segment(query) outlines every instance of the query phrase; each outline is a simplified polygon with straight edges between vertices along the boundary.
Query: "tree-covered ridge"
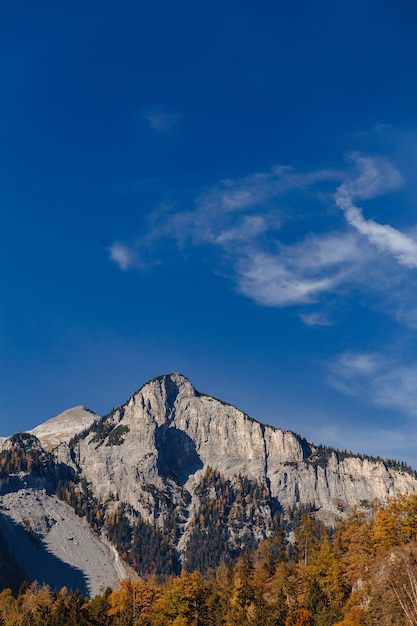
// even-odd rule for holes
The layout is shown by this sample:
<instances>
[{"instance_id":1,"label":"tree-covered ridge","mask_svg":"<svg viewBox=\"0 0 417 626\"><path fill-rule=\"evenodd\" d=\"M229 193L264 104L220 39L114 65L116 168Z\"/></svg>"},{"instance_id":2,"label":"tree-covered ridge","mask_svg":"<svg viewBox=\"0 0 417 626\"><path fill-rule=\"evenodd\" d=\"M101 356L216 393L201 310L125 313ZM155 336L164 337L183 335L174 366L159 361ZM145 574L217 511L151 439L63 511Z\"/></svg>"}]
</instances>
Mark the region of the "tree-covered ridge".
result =
<instances>
[{"instance_id":1,"label":"tree-covered ridge","mask_svg":"<svg viewBox=\"0 0 417 626\"><path fill-rule=\"evenodd\" d=\"M69 445L70 449L73 449L79 441L87 437L89 434L94 433L90 440L90 444L96 444L97 447L103 444L103 442L107 439L106 446L120 445L124 442L124 437L129 431L128 426L122 425L117 423L114 418L117 413L119 422L123 416L123 409L119 407L115 407L112 411L100 418L94 421L89 427L78 433L69 441Z\"/></svg>"},{"instance_id":2,"label":"tree-covered ridge","mask_svg":"<svg viewBox=\"0 0 417 626\"><path fill-rule=\"evenodd\" d=\"M54 462L50 454L44 451L36 437L27 433L17 433L8 440L8 446L0 452L0 478L22 472L39 475L53 474Z\"/></svg>"},{"instance_id":3,"label":"tree-covered ridge","mask_svg":"<svg viewBox=\"0 0 417 626\"><path fill-rule=\"evenodd\" d=\"M388 469L393 469L401 471L411 475L417 478L417 473L410 465L403 461L398 461L394 459L387 458L383 459L380 456L374 457L364 454L354 453L350 450L341 450L327 446L311 444L309 452L303 460L303 461L316 467L326 468L327 467L332 456L340 463L346 459L356 458L362 460L367 460L374 463L377 462L381 462Z\"/></svg>"},{"instance_id":4,"label":"tree-covered ridge","mask_svg":"<svg viewBox=\"0 0 417 626\"><path fill-rule=\"evenodd\" d=\"M170 576L178 574L180 570L179 562L172 542L166 530L153 527L142 519L140 514L125 505L121 505L115 512L106 514L104 529L109 540L114 544L124 560L131 565L140 576L154 576L159 580L165 580Z\"/></svg>"},{"instance_id":5,"label":"tree-covered ridge","mask_svg":"<svg viewBox=\"0 0 417 626\"><path fill-rule=\"evenodd\" d=\"M7 626L329 626L388 626L417 625L417 494L392 498L385 507L375 506L372 511L358 508L331 533L311 515L306 514L298 521L290 542L286 542L280 529L261 543L253 553L246 551L235 561L222 561L218 567L203 574L198 571L184 572L159 583L152 574L137 579L121 581L116 589L107 589L103 594L90 599L68 589L52 590L43 586L24 584L16 596L8 588L0 592L0 625ZM132 529L130 523L126 525L121 508L113 519L115 541L123 541L123 535L130 538Z\"/></svg>"},{"instance_id":6,"label":"tree-covered ridge","mask_svg":"<svg viewBox=\"0 0 417 626\"><path fill-rule=\"evenodd\" d=\"M115 415L121 410L115 407L111 412L104 416L99 420L92 424L90 428L87 430L83 436L84 437L91 433L95 433L94 434L90 441L90 444L95 443L100 446L104 441L111 433L117 426L117 422L115 420ZM70 447L74 445L74 439L70 443ZM119 416L119 422L122 416Z\"/></svg>"},{"instance_id":7,"label":"tree-covered ridge","mask_svg":"<svg viewBox=\"0 0 417 626\"><path fill-rule=\"evenodd\" d=\"M69 478L57 480L55 488L55 494L58 498L71 506L79 517L85 517L94 532L99 534L104 525L106 506L107 505L93 495L88 484L83 478L80 479L73 471Z\"/></svg>"},{"instance_id":8,"label":"tree-covered ridge","mask_svg":"<svg viewBox=\"0 0 417 626\"><path fill-rule=\"evenodd\" d=\"M117 426L118 422L123 418L123 407L114 407L111 411L93 422L90 426L76 434L71 439L68 444L69 448L73 449L79 441L87 437L89 434L94 433L93 437L91 438L90 443L94 443L98 446L102 444L104 441ZM118 420L116 423L115 418L116 414L118 414Z\"/></svg>"},{"instance_id":9,"label":"tree-covered ridge","mask_svg":"<svg viewBox=\"0 0 417 626\"><path fill-rule=\"evenodd\" d=\"M215 469L208 467L195 492L199 499L200 505L192 520L192 529L184 556L184 566L188 571L197 570L204 572L209 568L217 567L222 559L230 560L234 559L246 550L253 551L257 544L282 523L281 514L278 504L271 496L266 486L242 476L238 476L234 481L225 478ZM265 511L268 511L268 526L265 526Z\"/></svg>"}]
</instances>

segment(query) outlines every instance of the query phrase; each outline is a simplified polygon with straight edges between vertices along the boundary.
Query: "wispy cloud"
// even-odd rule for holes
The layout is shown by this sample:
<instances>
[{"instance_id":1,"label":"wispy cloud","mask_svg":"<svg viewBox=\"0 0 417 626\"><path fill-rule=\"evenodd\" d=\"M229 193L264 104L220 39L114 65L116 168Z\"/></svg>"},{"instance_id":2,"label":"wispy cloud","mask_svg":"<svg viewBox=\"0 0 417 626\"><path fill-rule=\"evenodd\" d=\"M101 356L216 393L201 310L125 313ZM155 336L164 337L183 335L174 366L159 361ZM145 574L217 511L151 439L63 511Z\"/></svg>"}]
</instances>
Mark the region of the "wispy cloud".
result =
<instances>
[{"instance_id":1,"label":"wispy cloud","mask_svg":"<svg viewBox=\"0 0 417 626\"><path fill-rule=\"evenodd\" d=\"M305 312L300 312L300 318L306 326L331 326L335 324L328 316L327 312L318 310L319 311Z\"/></svg>"},{"instance_id":2,"label":"wispy cloud","mask_svg":"<svg viewBox=\"0 0 417 626\"><path fill-rule=\"evenodd\" d=\"M386 159L367 158L359 155L353 155L359 170L359 174L355 179L341 184L335 195L336 204L343 212L347 222L361 234L365 236L380 252L389 253L402 265L411 268L417 268L417 240L413 237L385 224L380 224L373 220L365 220L362 209L354 205L355 199L368 199L396 189L401 186L403 182L400 174Z\"/></svg>"},{"instance_id":3,"label":"wispy cloud","mask_svg":"<svg viewBox=\"0 0 417 626\"><path fill-rule=\"evenodd\" d=\"M206 212L227 213L252 209L258 207L268 208L273 200L281 197L292 190L306 190L319 183L340 181L342 173L334 169L323 169L315 171L299 173L287 166L276 166L269 171L255 173L237 180L223 179L219 185L199 196L196 202L196 208L198 212Z\"/></svg>"},{"instance_id":4,"label":"wispy cloud","mask_svg":"<svg viewBox=\"0 0 417 626\"><path fill-rule=\"evenodd\" d=\"M400 273L417 267L417 241L411 231L406 232L364 217L362 208L356 206L357 199L364 201L397 191L403 184L402 176L387 158L365 156L355 153L350 156L351 165L344 170L330 168L301 172L285 166L277 166L266 172L257 172L239 179L225 179L196 196L192 207L184 210L177 205L164 206L152 215L148 232L131 247L118 242L110 248L111 259L123 270L139 265L142 251L154 249L157 255L169 239L180 248L204 246L210 252L214 270L221 268L242 294L262 305L280 307L318 304L328 297L357 290L375 292L382 298L395 298L391 291L386 290L385 279L388 269L391 280L396 279L404 286L406 282ZM319 324L319 315L299 315L306 325ZM411 309L417 310L417 300Z\"/></svg>"},{"instance_id":5,"label":"wispy cloud","mask_svg":"<svg viewBox=\"0 0 417 626\"><path fill-rule=\"evenodd\" d=\"M273 255L267 255L261 252L256 252L252 254L248 254L237 264L238 276L238 282L241 292L261 304L269 306L285 306L296 304L314 302L320 294L333 288L338 279L327 277L308 278L296 267L290 267L285 260Z\"/></svg>"},{"instance_id":6,"label":"wispy cloud","mask_svg":"<svg viewBox=\"0 0 417 626\"><path fill-rule=\"evenodd\" d=\"M115 242L109 247L110 259L117 264L120 269L126 271L137 265L137 256L135 250L129 247L125 244L119 242Z\"/></svg>"},{"instance_id":7,"label":"wispy cloud","mask_svg":"<svg viewBox=\"0 0 417 626\"><path fill-rule=\"evenodd\" d=\"M178 120L178 116L172 113L162 110L154 110L145 114L145 118L149 123L152 129L157 133L163 134L171 131L173 127L177 124Z\"/></svg>"},{"instance_id":8,"label":"wispy cloud","mask_svg":"<svg viewBox=\"0 0 417 626\"><path fill-rule=\"evenodd\" d=\"M369 199L397 189L402 186L403 182L402 176L394 166L388 159L381 157L371 157L355 153L349 154L349 159L356 167L355 175L344 182L342 186L347 190L350 195L352 201L359 199Z\"/></svg>"},{"instance_id":9,"label":"wispy cloud","mask_svg":"<svg viewBox=\"0 0 417 626\"><path fill-rule=\"evenodd\" d=\"M232 243L243 243L251 240L266 232L270 226L265 216L257 216L256 215L243 217L238 224L222 230L220 232L213 241L218 245L225 247ZM278 220L276 223L278 227Z\"/></svg>"},{"instance_id":10,"label":"wispy cloud","mask_svg":"<svg viewBox=\"0 0 417 626\"><path fill-rule=\"evenodd\" d=\"M329 381L332 386L349 395L359 395L362 391L362 386L365 380L369 383L369 380L376 372L379 366L377 355L369 353L361 353L345 352L339 356L329 364Z\"/></svg>"},{"instance_id":11,"label":"wispy cloud","mask_svg":"<svg viewBox=\"0 0 417 626\"><path fill-rule=\"evenodd\" d=\"M374 404L388 408L395 408L407 415L417 418L417 365L413 363L407 365L392 358L387 358L383 353L370 353L349 351L342 354L329 364L329 381L336 388L345 393L369 398Z\"/></svg>"},{"instance_id":12,"label":"wispy cloud","mask_svg":"<svg viewBox=\"0 0 417 626\"><path fill-rule=\"evenodd\" d=\"M345 281L354 270L357 259L362 257L354 236L334 232L329 234L318 236L309 236L300 242L291 246L278 244L275 252L268 254L255 247L243 250L236 264L237 280L241 291L259 303L269 306L284 306L316 302L321 294L335 289Z\"/></svg>"}]
</instances>

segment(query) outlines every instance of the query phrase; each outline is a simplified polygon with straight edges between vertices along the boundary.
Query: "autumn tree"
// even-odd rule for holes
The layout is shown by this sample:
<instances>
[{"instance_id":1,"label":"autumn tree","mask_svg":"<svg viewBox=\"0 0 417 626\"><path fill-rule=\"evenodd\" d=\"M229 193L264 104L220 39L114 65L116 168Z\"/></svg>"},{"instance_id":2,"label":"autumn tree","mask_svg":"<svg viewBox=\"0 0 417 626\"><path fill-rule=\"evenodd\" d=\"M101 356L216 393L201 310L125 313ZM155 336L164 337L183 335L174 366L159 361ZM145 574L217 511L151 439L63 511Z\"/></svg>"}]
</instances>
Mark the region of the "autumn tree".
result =
<instances>
[{"instance_id":1,"label":"autumn tree","mask_svg":"<svg viewBox=\"0 0 417 626\"><path fill-rule=\"evenodd\" d=\"M110 606L109 601L109 597L112 592L111 588L108 587L103 595L97 595L92 598L89 602L87 607L88 609L89 621L92 626L111 626L111 619L108 613Z\"/></svg>"},{"instance_id":2,"label":"autumn tree","mask_svg":"<svg viewBox=\"0 0 417 626\"><path fill-rule=\"evenodd\" d=\"M312 515L304 514L296 525L294 531L294 543L293 550L294 556L297 561L302 562L307 565L314 559L320 545L320 541L326 533L324 526L321 522L315 519Z\"/></svg>"},{"instance_id":3,"label":"autumn tree","mask_svg":"<svg viewBox=\"0 0 417 626\"><path fill-rule=\"evenodd\" d=\"M200 572L196 571L189 573L184 571L181 576L174 579L155 605L152 624L163 626L170 624L177 626L199 626L205 623L206 605L205 606L206 590L204 581Z\"/></svg>"},{"instance_id":4,"label":"autumn tree","mask_svg":"<svg viewBox=\"0 0 417 626\"><path fill-rule=\"evenodd\" d=\"M358 580L365 580L369 564L375 556L375 552L374 543L371 534L371 523L369 518L369 514L366 510L359 508L354 508L347 520L339 522L336 533L336 543L339 555L344 569L347 582L352 588L356 584Z\"/></svg>"},{"instance_id":5,"label":"autumn tree","mask_svg":"<svg viewBox=\"0 0 417 626\"><path fill-rule=\"evenodd\" d=\"M117 588L108 597L108 614L111 618L110 623L116 626L132 626L134 619L139 615L140 611L137 602L139 602L139 596L136 581L132 581L131 579L126 579L119 581Z\"/></svg>"},{"instance_id":6,"label":"autumn tree","mask_svg":"<svg viewBox=\"0 0 417 626\"><path fill-rule=\"evenodd\" d=\"M310 611L306 609L302 608L301 609L297 609L287 618L285 626L314 626L314 617Z\"/></svg>"},{"instance_id":7,"label":"autumn tree","mask_svg":"<svg viewBox=\"0 0 417 626\"><path fill-rule=\"evenodd\" d=\"M12 593L11 589L5 589L0 592L0 616L6 624L18 615L18 604Z\"/></svg>"}]
</instances>

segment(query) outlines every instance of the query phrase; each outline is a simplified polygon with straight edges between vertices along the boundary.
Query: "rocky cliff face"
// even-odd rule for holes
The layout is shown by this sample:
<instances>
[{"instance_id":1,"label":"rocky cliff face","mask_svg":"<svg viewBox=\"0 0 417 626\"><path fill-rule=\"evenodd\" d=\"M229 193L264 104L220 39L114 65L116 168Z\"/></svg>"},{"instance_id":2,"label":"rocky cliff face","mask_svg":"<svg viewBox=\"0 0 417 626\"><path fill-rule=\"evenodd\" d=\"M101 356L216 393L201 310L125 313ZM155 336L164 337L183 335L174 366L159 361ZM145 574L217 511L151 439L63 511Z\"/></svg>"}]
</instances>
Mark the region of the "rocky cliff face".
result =
<instances>
[{"instance_id":1,"label":"rocky cliff face","mask_svg":"<svg viewBox=\"0 0 417 626\"><path fill-rule=\"evenodd\" d=\"M196 520L201 513L201 485L209 471L214 470L233 487L241 476L246 478L254 490L257 485L263 493L263 501L251 504L241 516L241 525L250 541L257 541L271 533L277 518L287 521L297 508L313 511L329 524L356 504L382 500L402 492L417 490L417 478L410 469L399 464L391 466L381 460L366 458L311 445L294 433L261 424L234 407L196 391L188 380L178 373L155 378L145 385L123 406L114 411L87 434L69 447L61 446L56 452L59 460L72 465L91 487L96 497L111 507L120 502L127 503L146 521L163 529L168 516L174 514L176 522L175 548L183 555L194 531ZM229 531L229 540L243 547L244 540L239 543L239 528ZM229 523L239 510L231 504L231 513L222 523ZM216 491L211 489L212 499L216 498Z\"/></svg>"},{"instance_id":2,"label":"rocky cliff face","mask_svg":"<svg viewBox=\"0 0 417 626\"><path fill-rule=\"evenodd\" d=\"M79 433L69 442L60 419L52 436L59 435L60 442L53 451L57 472L72 471L73 480L60 487L70 504L81 501L92 519L101 520L97 527L103 534L105 530L121 551L131 555L131 561L137 568L141 553L154 541L157 550L173 550L185 565L195 565L192 554L219 544L218 557L228 549L233 554L269 535L279 525L288 525L298 509L312 511L330 524L338 516L346 514L353 505L369 503L375 499L384 500L399 493L417 491L417 480L413 471L406 466L314 446L292 432L263 425L232 406L196 391L189 381L179 374L170 374L153 379L132 396L127 403L100 420L78 409L78 422L69 423L70 434ZM40 427L32 432L47 435L46 444L51 446L51 428ZM116 524L130 529L123 540ZM151 541L148 529L154 529ZM88 428L80 433L81 425Z\"/></svg>"},{"instance_id":3,"label":"rocky cliff face","mask_svg":"<svg viewBox=\"0 0 417 626\"><path fill-rule=\"evenodd\" d=\"M266 486L272 497L276 499L284 510L298 503L338 515L342 507L347 508L361 501L383 500L400 492L417 490L416 475L404 467L390 467L381 460L365 458L311 445L292 432L263 425L234 407L208 396L198 393L187 379L177 373L152 380L131 397L127 404L113 412L104 422L112 428L108 433L91 432L74 446L77 466L103 500L112 492L122 501L126 501L146 515L152 514L142 487L152 484L163 490L167 485L183 487L192 493L207 468L215 468L226 478L233 480L236 476L243 475Z\"/></svg>"}]
</instances>

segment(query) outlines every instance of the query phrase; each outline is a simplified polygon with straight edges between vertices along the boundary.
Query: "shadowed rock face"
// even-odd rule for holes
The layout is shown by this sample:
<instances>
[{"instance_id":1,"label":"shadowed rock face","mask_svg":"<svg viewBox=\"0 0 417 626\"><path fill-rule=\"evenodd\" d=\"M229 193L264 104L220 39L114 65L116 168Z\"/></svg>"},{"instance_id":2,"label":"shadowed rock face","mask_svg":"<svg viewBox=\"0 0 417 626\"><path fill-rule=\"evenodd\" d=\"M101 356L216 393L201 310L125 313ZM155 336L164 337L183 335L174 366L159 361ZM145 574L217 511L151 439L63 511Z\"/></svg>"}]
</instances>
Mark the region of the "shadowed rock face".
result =
<instances>
[{"instance_id":1,"label":"shadowed rock face","mask_svg":"<svg viewBox=\"0 0 417 626\"><path fill-rule=\"evenodd\" d=\"M48 584L52 589L65 586L74 590L79 589L83 594L92 596L99 593L103 593L107 586L115 586L118 580L129 575L129 569L123 566L113 548L94 534L88 526L66 505L47 493L44 489L23 488L16 491L12 491L0 497L0 533L7 547L7 557L9 564L13 564L16 573L20 578L20 583L24 580ZM12 579L9 574L4 584L9 587Z\"/></svg>"},{"instance_id":2,"label":"shadowed rock face","mask_svg":"<svg viewBox=\"0 0 417 626\"><path fill-rule=\"evenodd\" d=\"M53 588L58 588L66 586L74 590L78 589L86 596L89 591L87 578L82 569L59 558L52 553L42 538L38 535L27 532L22 524L15 522L12 516L3 513L0 517L0 528L9 548L9 558L17 565L21 578L22 583L24 579L29 582L36 581L41 584L46 584ZM63 536L60 541L64 542L69 539Z\"/></svg>"},{"instance_id":3,"label":"shadowed rock face","mask_svg":"<svg viewBox=\"0 0 417 626\"><path fill-rule=\"evenodd\" d=\"M205 466L197 453L195 442L184 432L174 427L167 427L164 424L156 429L155 434L155 445L159 452L157 459L157 467L159 475L167 479L171 478L177 483L182 486L186 483L189 477Z\"/></svg>"},{"instance_id":4,"label":"shadowed rock face","mask_svg":"<svg viewBox=\"0 0 417 626\"><path fill-rule=\"evenodd\" d=\"M10 543L6 537L3 528L3 517L0 513L0 590L8 587L16 594L25 579L25 575L22 569L19 565L13 553L10 549Z\"/></svg>"}]
</instances>

